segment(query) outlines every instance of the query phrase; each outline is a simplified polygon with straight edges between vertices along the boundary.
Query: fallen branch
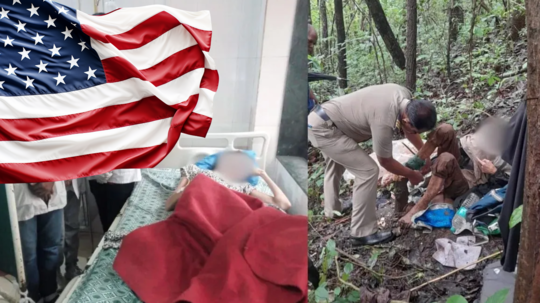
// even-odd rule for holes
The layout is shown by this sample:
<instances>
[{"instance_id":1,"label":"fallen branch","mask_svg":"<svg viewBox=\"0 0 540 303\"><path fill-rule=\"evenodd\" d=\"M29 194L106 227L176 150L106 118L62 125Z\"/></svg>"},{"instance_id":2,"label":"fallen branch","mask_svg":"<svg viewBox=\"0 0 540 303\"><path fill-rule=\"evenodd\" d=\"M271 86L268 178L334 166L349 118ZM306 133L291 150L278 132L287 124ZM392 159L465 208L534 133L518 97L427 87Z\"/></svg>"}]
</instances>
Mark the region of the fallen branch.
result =
<instances>
[{"instance_id":1,"label":"fallen branch","mask_svg":"<svg viewBox=\"0 0 540 303\"><path fill-rule=\"evenodd\" d=\"M507 78L519 75L527 72L527 68L526 67L517 71L510 72L504 73L502 76L501 74L501 79Z\"/></svg>"},{"instance_id":2,"label":"fallen branch","mask_svg":"<svg viewBox=\"0 0 540 303\"><path fill-rule=\"evenodd\" d=\"M346 257L353 263L361 267L370 272L374 275L379 277L383 277L387 279L400 279L413 275L417 274L416 273L412 273L401 276L390 276L379 273L371 269L365 264L362 263L352 256L348 254L340 249L336 247L336 251L340 254Z\"/></svg>"},{"instance_id":3,"label":"fallen branch","mask_svg":"<svg viewBox=\"0 0 540 303\"><path fill-rule=\"evenodd\" d=\"M410 154L416 155L416 151L415 153L406 143L402 141L401 143L412 153Z\"/></svg>"},{"instance_id":4,"label":"fallen branch","mask_svg":"<svg viewBox=\"0 0 540 303\"><path fill-rule=\"evenodd\" d=\"M501 254L502 252L503 251L499 251L490 255L480 259L472 263L462 267L456 269L448 273L431 280L418 286L411 289L410 292L413 292L418 290L428 285L443 279L464 269L488 259L495 257Z\"/></svg>"},{"instance_id":5,"label":"fallen branch","mask_svg":"<svg viewBox=\"0 0 540 303\"><path fill-rule=\"evenodd\" d=\"M361 289L351 283L346 281L341 278L341 276L339 268L340 267L339 264L337 254L335 257L336 266L337 276L340 282L347 286L354 289L358 291Z\"/></svg>"}]
</instances>

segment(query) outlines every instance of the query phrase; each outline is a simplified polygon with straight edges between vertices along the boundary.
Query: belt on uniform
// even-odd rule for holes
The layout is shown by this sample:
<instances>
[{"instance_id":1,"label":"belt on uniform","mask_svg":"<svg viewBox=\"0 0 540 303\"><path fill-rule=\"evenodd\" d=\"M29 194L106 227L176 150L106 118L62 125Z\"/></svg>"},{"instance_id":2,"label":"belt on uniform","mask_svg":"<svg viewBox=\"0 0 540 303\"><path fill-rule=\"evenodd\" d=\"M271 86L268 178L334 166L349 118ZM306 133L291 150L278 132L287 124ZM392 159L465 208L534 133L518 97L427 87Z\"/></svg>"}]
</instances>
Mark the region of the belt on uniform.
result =
<instances>
[{"instance_id":1,"label":"belt on uniform","mask_svg":"<svg viewBox=\"0 0 540 303\"><path fill-rule=\"evenodd\" d=\"M325 121L329 121L331 120L330 118L321 106L316 106L313 111L314 112L322 119Z\"/></svg>"}]
</instances>

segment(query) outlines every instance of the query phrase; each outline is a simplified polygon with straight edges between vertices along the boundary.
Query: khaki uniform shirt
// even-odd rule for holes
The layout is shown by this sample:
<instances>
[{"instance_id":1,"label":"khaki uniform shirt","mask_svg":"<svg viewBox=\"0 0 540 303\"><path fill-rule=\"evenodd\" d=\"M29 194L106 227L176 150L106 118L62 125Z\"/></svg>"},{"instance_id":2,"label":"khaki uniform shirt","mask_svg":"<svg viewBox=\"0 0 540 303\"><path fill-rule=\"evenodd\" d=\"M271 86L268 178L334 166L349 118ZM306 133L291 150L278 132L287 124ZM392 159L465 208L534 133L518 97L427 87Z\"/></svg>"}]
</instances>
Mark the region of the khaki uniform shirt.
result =
<instances>
[{"instance_id":1,"label":"khaki uniform shirt","mask_svg":"<svg viewBox=\"0 0 540 303\"><path fill-rule=\"evenodd\" d=\"M358 143L373 139L373 148L377 156L384 158L392 158L392 146L393 132L401 109L405 108L412 96L411 92L406 88L396 84L381 84L383 85L370 86L347 95L336 98L323 104L322 107L338 129Z\"/></svg>"}]
</instances>

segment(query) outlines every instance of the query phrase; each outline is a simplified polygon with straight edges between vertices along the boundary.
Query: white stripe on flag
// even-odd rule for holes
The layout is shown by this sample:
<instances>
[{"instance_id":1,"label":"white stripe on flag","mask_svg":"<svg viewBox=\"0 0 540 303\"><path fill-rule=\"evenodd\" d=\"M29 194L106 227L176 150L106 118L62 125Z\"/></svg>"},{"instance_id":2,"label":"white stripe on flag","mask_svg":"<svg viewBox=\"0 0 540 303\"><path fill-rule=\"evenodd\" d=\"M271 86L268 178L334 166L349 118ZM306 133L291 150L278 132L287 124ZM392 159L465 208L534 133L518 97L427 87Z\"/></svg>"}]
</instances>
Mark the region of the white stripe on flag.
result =
<instances>
[{"instance_id":1,"label":"white stripe on flag","mask_svg":"<svg viewBox=\"0 0 540 303\"><path fill-rule=\"evenodd\" d=\"M191 35L184 27L180 25L170 30L154 40L139 48L130 50L119 50L113 45L109 43L105 43L91 38L91 45L98 53L101 60L117 56L125 58L133 64L137 69L142 70L149 68L157 64L166 59L170 56L184 49L197 44L195 40Z\"/></svg>"},{"instance_id":2,"label":"white stripe on flag","mask_svg":"<svg viewBox=\"0 0 540 303\"><path fill-rule=\"evenodd\" d=\"M146 6L127 8L123 8L111 14L99 16L93 16L77 10L77 19L83 24L91 26L97 30L110 35L115 35L124 33L146 20L163 11L167 12L178 19L182 23L187 24L195 28L208 31L212 31L211 20L209 11L192 12L184 11L163 5L151 5Z\"/></svg>"},{"instance_id":3,"label":"white stripe on flag","mask_svg":"<svg viewBox=\"0 0 540 303\"><path fill-rule=\"evenodd\" d=\"M84 89L57 94L31 95L0 98L0 119L39 118L61 116L80 113L109 106L123 104L138 101L146 97L155 96L168 105L174 105L186 101L190 96L199 92L201 80L205 70L201 68L192 71L157 88L149 82L136 78L132 78L114 83L108 83Z\"/></svg>"},{"instance_id":4,"label":"white stripe on flag","mask_svg":"<svg viewBox=\"0 0 540 303\"><path fill-rule=\"evenodd\" d=\"M196 106L193 112L196 113L209 117L212 117L213 109L213 99L215 94L216 93L212 91L204 88L202 88L199 93L199 98Z\"/></svg>"},{"instance_id":5,"label":"white stripe on flag","mask_svg":"<svg viewBox=\"0 0 540 303\"><path fill-rule=\"evenodd\" d=\"M155 146L166 142L169 129L172 118L168 118L160 120L124 127L101 131L62 136L35 141L0 141L0 149L7 151L2 154L2 163L30 163L46 161L97 153Z\"/></svg>"}]
</instances>

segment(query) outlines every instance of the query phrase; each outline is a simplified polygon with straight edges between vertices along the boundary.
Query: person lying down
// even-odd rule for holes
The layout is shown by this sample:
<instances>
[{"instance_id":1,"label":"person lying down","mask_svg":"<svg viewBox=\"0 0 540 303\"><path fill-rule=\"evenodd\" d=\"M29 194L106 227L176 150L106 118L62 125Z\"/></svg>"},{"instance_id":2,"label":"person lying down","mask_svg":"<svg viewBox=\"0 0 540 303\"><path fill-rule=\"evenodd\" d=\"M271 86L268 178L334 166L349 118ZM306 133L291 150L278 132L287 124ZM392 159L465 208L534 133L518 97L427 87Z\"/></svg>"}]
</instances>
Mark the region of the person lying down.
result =
<instances>
[{"instance_id":1,"label":"person lying down","mask_svg":"<svg viewBox=\"0 0 540 303\"><path fill-rule=\"evenodd\" d=\"M498 183L497 179L508 179L512 167L500 157L504 144L504 136L506 132L506 122L495 118L488 118L480 127L476 133L459 138L451 125L444 123L440 125L428 135L427 141L417 155L420 159L425 160L437 149L437 157L431 166L432 175L425 193L421 198L399 221L406 226L411 226L413 215L428 208L430 203L444 203L453 204L453 200L466 193L469 189L482 184L493 183Z\"/></svg>"},{"instance_id":2,"label":"person lying down","mask_svg":"<svg viewBox=\"0 0 540 303\"><path fill-rule=\"evenodd\" d=\"M166 210L171 212L175 208L177 201L193 179L199 174L203 174L220 184L232 190L246 194L258 199L268 206L277 208L282 211L286 211L291 207L291 203L282 191L268 175L265 171L257 167L254 160L247 154L241 151L228 151L220 154L217 159L213 170L203 169L194 164L181 168L181 179L173 194L166 200ZM273 197L258 190L251 184L247 181L254 176L261 177L268 185L273 194Z\"/></svg>"}]
</instances>

